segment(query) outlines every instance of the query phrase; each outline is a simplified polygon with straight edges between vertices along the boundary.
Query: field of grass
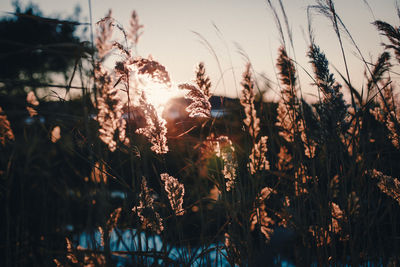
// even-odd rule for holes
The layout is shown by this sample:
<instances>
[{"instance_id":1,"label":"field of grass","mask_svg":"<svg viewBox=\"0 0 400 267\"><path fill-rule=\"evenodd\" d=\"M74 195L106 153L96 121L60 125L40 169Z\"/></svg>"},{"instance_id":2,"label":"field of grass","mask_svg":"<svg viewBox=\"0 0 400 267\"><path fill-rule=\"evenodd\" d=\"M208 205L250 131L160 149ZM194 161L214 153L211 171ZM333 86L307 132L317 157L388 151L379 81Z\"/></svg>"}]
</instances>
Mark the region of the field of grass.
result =
<instances>
[{"instance_id":1,"label":"field of grass","mask_svg":"<svg viewBox=\"0 0 400 267\"><path fill-rule=\"evenodd\" d=\"M385 50L373 63L366 60L337 13L332 0L319 0L310 8L326 17L332 24L343 61L347 67L344 39L352 44L365 70L365 84L360 88L353 87L348 69L343 73L332 71L327 57L315 41L311 24L308 33L309 49L304 52L312 68L308 83L318 97L316 103L307 103L303 98L298 73L305 70L290 54L294 49L290 31L284 32L285 12L278 13L271 1L266 1L276 19L281 36L281 46L277 48L276 66L279 83L275 89L282 94L278 103L263 102L254 69L250 62L243 66L240 100L211 95L214 82L207 76L207 66L200 61L190 83L175 84L164 66L155 59L139 57L135 51L143 30L138 15L133 11L130 25L121 25L109 14L92 27L96 34L86 50L79 53L72 72L81 83L79 97L54 101L39 99L36 90L27 90L21 95L10 95L1 90L0 101L0 197L2 218L0 222L0 266L276 266L331 266L397 266L400 262L400 179L400 141L400 114L396 83L398 74L395 70L400 62L400 29L383 21L373 22L381 36ZM71 89L71 81L65 88L66 93Z\"/></svg>"}]
</instances>

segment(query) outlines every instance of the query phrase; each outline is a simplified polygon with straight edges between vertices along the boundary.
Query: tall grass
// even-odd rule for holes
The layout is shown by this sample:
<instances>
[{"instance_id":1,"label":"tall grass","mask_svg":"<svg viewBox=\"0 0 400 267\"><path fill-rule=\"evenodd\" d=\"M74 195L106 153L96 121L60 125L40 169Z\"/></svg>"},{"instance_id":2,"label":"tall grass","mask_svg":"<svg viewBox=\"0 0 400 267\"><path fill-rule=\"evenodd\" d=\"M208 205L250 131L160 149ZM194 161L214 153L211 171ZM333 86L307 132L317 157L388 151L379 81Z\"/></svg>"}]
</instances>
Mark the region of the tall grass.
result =
<instances>
[{"instance_id":1,"label":"tall grass","mask_svg":"<svg viewBox=\"0 0 400 267\"><path fill-rule=\"evenodd\" d=\"M154 58L143 58L138 55L137 47L142 27L136 13L132 13L130 27L127 31L109 14L97 23L96 49L88 76L83 68L88 58L81 58L79 73L82 84L82 97L77 101L70 101L71 114L59 118L50 113L51 104L37 99L32 91L27 94L24 112L36 120L32 125L22 124L0 108L0 155L1 197L5 219L1 224L4 265L111 266L122 264L129 266L207 266L234 265L245 266L278 265L285 261L299 266L320 265L386 265L399 263L400 180L399 156L400 116L391 70L399 63L400 37L398 29L381 20L373 22L377 29L389 42L375 63L361 62L367 66L365 87L353 88L341 34L350 34L337 13L333 1L319 1L311 7L330 19L338 39L347 75L332 72L327 57L315 41L310 24L308 58L313 73L308 73L319 99L316 103L307 103L302 97L298 72L305 68L290 57L280 17L272 2L268 0L282 38L276 61L281 97L279 103L265 103L255 97L255 76L249 62L243 69L241 99L223 102L228 115L218 118L212 117L212 85L203 62L198 64L192 82L175 85L165 67ZM182 91L185 97L174 104L182 107L178 118L167 118L168 109L159 97ZM294 46L288 20L283 4L279 1L290 44ZM86 87L84 82L94 78L94 86ZM344 96L349 92L352 102L347 103ZM46 123L40 123L40 115L47 117ZM391 61L392 53L398 62ZM113 196L116 191L122 198Z\"/></svg>"}]
</instances>

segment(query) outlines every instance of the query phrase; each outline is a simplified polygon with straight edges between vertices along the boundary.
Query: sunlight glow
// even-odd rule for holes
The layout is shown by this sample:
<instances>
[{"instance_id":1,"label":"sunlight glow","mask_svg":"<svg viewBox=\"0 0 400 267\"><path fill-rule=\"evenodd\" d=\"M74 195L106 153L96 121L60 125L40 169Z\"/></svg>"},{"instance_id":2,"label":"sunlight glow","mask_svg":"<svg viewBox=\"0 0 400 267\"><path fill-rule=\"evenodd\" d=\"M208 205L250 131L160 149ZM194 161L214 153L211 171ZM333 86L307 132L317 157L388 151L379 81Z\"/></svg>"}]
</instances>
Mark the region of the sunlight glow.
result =
<instances>
[{"instance_id":1,"label":"sunlight glow","mask_svg":"<svg viewBox=\"0 0 400 267\"><path fill-rule=\"evenodd\" d=\"M160 83L147 75L143 75L139 80L139 86L140 91L145 93L148 102L152 104L159 114L161 115L167 103L172 99L183 95L183 91L173 84Z\"/></svg>"}]
</instances>

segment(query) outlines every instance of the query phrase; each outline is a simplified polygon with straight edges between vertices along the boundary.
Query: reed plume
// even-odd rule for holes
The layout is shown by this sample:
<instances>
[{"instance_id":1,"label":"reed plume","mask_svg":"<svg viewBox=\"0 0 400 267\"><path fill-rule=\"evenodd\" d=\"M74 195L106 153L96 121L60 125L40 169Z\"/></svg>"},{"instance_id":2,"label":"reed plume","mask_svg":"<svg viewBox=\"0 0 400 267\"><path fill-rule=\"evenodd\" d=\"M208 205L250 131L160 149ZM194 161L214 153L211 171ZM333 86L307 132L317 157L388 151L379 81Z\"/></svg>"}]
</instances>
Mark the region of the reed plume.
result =
<instances>
[{"instance_id":1,"label":"reed plume","mask_svg":"<svg viewBox=\"0 0 400 267\"><path fill-rule=\"evenodd\" d=\"M156 82L161 83L168 85L170 85L171 81L169 74L165 67L157 61L153 60L152 57L147 58L136 57L130 61L131 67L136 69L138 74L141 75L148 75L152 80Z\"/></svg>"},{"instance_id":2,"label":"reed plume","mask_svg":"<svg viewBox=\"0 0 400 267\"><path fill-rule=\"evenodd\" d=\"M211 105L209 101L209 96L208 96L198 87L194 85L185 83L186 84L180 84L178 87L181 89L188 90L188 91L185 95L185 99L189 99L193 102L185 109L189 113L189 117L195 118L196 117L210 118L211 112Z\"/></svg>"},{"instance_id":3,"label":"reed plume","mask_svg":"<svg viewBox=\"0 0 400 267\"><path fill-rule=\"evenodd\" d=\"M98 27L96 28L97 32L95 43L97 49L98 55L100 61L104 61L105 58L112 48L113 45L110 41L112 37L113 33L112 13L111 8L108 12L107 16L100 20L97 24Z\"/></svg>"},{"instance_id":4,"label":"reed plume","mask_svg":"<svg viewBox=\"0 0 400 267\"><path fill-rule=\"evenodd\" d=\"M344 213L336 203L331 202L328 204L330 213L330 219L329 224L327 228L315 225L309 227L309 231L314 238L317 247L321 247L326 246L331 244L333 239L334 235L339 235L342 242L349 239L348 235L344 235L342 227L342 223L346 220Z\"/></svg>"},{"instance_id":5,"label":"reed plume","mask_svg":"<svg viewBox=\"0 0 400 267\"><path fill-rule=\"evenodd\" d=\"M115 151L117 146L114 136L118 130L118 139L126 144L130 142L125 135L126 121L122 118L123 110L123 104L118 94L118 90L112 85L112 76L99 64L97 64L95 70L95 78L97 87L100 93L97 99L97 107L98 113L96 117L100 127L99 132L99 136L102 141L107 144L110 151Z\"/></svg>"},{"instance_id":6,"label":"reed plume","mask_svg":"<svg viewBox=\"0 0 400 267\"><path fill-rule=\"evenodd\" d=\"M388 131L388 136L394 147L400 150L400 138L399 134L400 132L400 123L398 119L400 115L398 109L396 109L395 101L395 97L393 93L393 87L389 84L381 89L379 94L377 98L378 106L371 110L370 111L372 115L374 115L375 119L385 125Z\"/></svg>"},{"instance_id":7,"label":"reed plume","mask_svg":"<svg viewBox=\"0 0 400 267\"><path fill-rule=\"evenodd\" d=\"M377 185L380 190L387 195L399 203L400 206L400 182L398 179L391 176L386 175L381 172L376 170L377 169L373 169L366 172L372 179L377 179L378 181Z\"/></svg>"},{"instance_id":8,"label":"reed plume","mask_svg":"<svg viewBox=\"0 0 400 267\"><path fill-rule=\"evenodd\" d=\"M254 209L250 216L250 229L252 232L255 228L257 226L265 237L267 242L269 242L274 231L273 226L275 223L268 215L266 209L265 200L269 198L271 194L276 194L276 191L268 187L264 187L257 196L254 205Z\"/></svg>"},{"instance_id":9,"label":"reed plume","mask_svg":"<svg viewBox=\"0 0 400 267\"><path fill-rule=\"evenodd\" d=\"M251 153L249 156L250 161L249 161L248 165L251 175L255 173L259 170L269 170L270 168L269 162L266 157L267 147L267 143L268 137L266 136L262 136L259 140L258 142L253 145Z\"/></svg>"},{"instance_id":10,"label":"reed plume","mask_svg":"<svg viewBox=\"0 0 400 267\"><path fill-rule=\"evenodd\" d=\"M94 183L102 183L106 184L107 182L107 177L105 164L102 162L96 162L92 169L90 176L91 181Z\"/></svg>"},{"instance_id":11,"label":"reed plume","mask_svg":"<svg viewBox=\"0 0 400 267\"><path fill-rule=\"evenodd\" d=\"M317 247L322 247L331 244L332 240L330 236L329 232L322 227L314 226L310 226L308 230L312 235L314 237L315 243Z\"/></svg>"},{"instance_id":12,"label":"reed plume","mask_svg":"<svg viewBox=\"0 0 400 267\"><path fill-rule=\"evenodd\" d=\"M61 128L58 126L54 126L56 127L52 127L54 128L52 129L50 138L51 142L56 143L61 137Z\"/></svg>"},{"instance_id":13,"label":"reed plume","mask_svg":"<svg viewBox=\"0 0 400 267\"><path fill-rule=\"evenodd\" d=\"M296 93L296 70L294 65L292 61L288 56L285 47L281 46L278 51L278 55L277 66L279 70L279 74L282 86L281 93L281 98L278 105L277 112L278 113L276 126L280 127L279 135L280 135L288 142L294 142L299 134L304 128L302 121L300 118L299 113L300 105Z\"/></svg>"},{"instance_id":14,"label":"reed plume","mask_svg":"<svg viewBox=\"0 0 400 267\"><path fill-rule=\"evenodd\" d=\"M231 140L226 136L219 136L215 139L214 135L210 135L204 143L207 148L207 150L212 151L216 154L216 156L222 159L223 164L223 168L222 173L225 179L225 186L227 192L234 188L237 175L237 170L238 166L237 161L235 154L235 149L233 145ZM202 154L208 153L203 148Z\"/></svg>"},{"instance_id":15,"label":"reed plume","mask_svg":"<svg viewBox=\"0 0 400 267\"><path fill-rule=\"evenodd\" d=\"M211 96L210 87L211 89L211 82L209 78L205 73L204 63L200 62L197 67L195 71L196 77L195 81L194 81L196 85L187 83L185 83L178 85L179 88L187 91L185 94L185 98L190 100L191 102L185 110L189 113L189 117L193 118L198 117L206 118L210 118L211 114L211 104L209 100Z\"/></svg>"},{"instance_id":16,"label":"reed plume","mask_svg":"<svg viewBox=\"0 0 400 267\"><path fill-rule=\"evenodd\" d=\"M263 136L259 137L260 129L260 120L257 116L254 101L254 84L250 69L251 65L248 63L245 70L243 74L243 81L241 82L242 88L242 95L240 99L240 103L244 109L245 117L242 122L245 124L253 143L252 149L249 158L248 167L251 174L255 174L257 171L266 170L270 169L269 162L266 157L267 149L268 151L267 144L268 136Z\"/></svg>"},{"instance_id":17,"label":"reed plume","mask_svg":"<svg viewBox=\"0 0 400 267\"><path fill-rule=\"evenodd\" d=\"M111 10L109 10L108 15L102 19L97 24L97 34L95 42L97 50L97 60L94 67L94 76L97 89L99 93L96 100L97 108L98 113L96 117L100 127L99 132L99 137L108 147L111 152L115 151L117 147L117 140L129 145L129 140L126 136L126 122L122 117L124 104L123 104L119 95L118 96L119 90L114 86L113 76L107 71L103 65L105 59L115 45L115 43L111 42L113 33L114 21ZM118 70L116 67L116 73L119 74ZM115 138L115 134L117 134L118 138Z\"/></svg>"},{"instance_id":18,"label":"reed plume","mask_svg":"<svg viewBox=\"0 0 400 267\"><path fill-rule=\"evenodd\" d=\"M158 113L152 104L148 103L147 99L143 91L139 100L140 106L143 110L146 121L146 126L142 128L137 129L136 133L144 135L149 141L152 145L151 150L158 154L163 154L168 153L169 149L167 145L167 140L166 133L167 135L166 121Z\"/></svg>"},{"instance_id":19,"label":"reed plume","mask_svg":"<svg viewBox=\"0 0 400 267\"><path fill-rule=\"evenodd\" d=\"M140 30L144 27L143 25L139 23L139 19L137 14L136 11L132 11L132 12L129 24L130 26L127 36L132 42L133 46L136 48L137 43L138 45L139 40L143 33L144 32Z\"/></svg>"},{"instance_id":20,"label":"reed plume","mask_svg":"<svg viewBox=\"0 0 400 267\"><path fill-rule=\"evenodd\" d=\"M15 140L15 138L9 122L6 115L1 107L0 108L0 143L4 146L7 142Z\"/></svg>"},{"instance_id":21,"label":"reed plume","mask_svg":"<svg viewBox=\"0 0 400 267\"><path fill-rule=\"evenodd\" d=\"M316 146L316 142L309 136L309 129L306 128L305 121L302 115L302 109L301 104L297 96L296 81L296 69L292 61L287 54L286 48L282 45L278 51L277 67L279 71L279 75L282 86L281 87L281 98L278 104L277 113L277 119L276 126L280 127L279 135L283 137L288 142L294 144L303 144L304 153L308 158L312 158L315 156ZM307 104L303 101L304 106Z\"/></svg>"},{"instance_id":22,"label":"reed plume","mask_svg":"<svg viewBox=\"0 0 400 267\"><path fill-rule=\"evenodd\" d=\"M27 96L26 100L28 105L27 106L26 108L29 113L30 117L36 116L39 113L36 110L36 108L39 104L35 95L33 91L30 91L27 95Z\"/></svg>"},{"instance_id":23,"label":"reed plume","mask_svg":"<svg viewBox=\"0 0 400 267\"><path fill-rule=\"evenodd\" d=\"M172 209L177 216L184 215L185 211L182 207L183 203L183 199L185 192L184 185L180 183L179 183L178 179L175 178L166 173L160 174L161 178L161 179L164 183L164 189L166 192Z\"/></svg>"},{"instance_id":24,"label":"reed plume","mask_svg":"<svg viewBox=\"0 0 400 267\"><path fill-rule=\"evenodd\" d=\"M203 92L206 97L210 98L211 96L210 87L211 89L211 83L210 78L206 75L205 71L205 67L203 62L200 62L197 67L195 72L196 76L196 80L195 81L199 89Z\"/></svg>"},{"instance_id":25,"label":"reed plume","mask_svg":"<svg viewBox=\"0 0 400 267\"><path fill-rule=\"evenodd\" d=\"M118 221L121 215L122 210L121 206L120 208L116 208L110 215L109 219L108 219L106 224L107 226L108 232L111 233L114 228L116 228Z\"/></svg>"},{"instance_id":26,"label":"reed plume","mask_svg":"<svg viewBox=\"0 0 400 267\"><path fill-rule=\"evenodd\" d=\"M331 213L332 219L331 224L329 227L330 232L332 232L338 234L342 231L341 222L342 221L344 220L344 213L336 203L332 202L330 204L331 209Z\"/></svg>"},{"instance_id":27,"label":"reed plume","mask_svg":"<svg viewBox=\"0 0 400 267\"><path fill-rule=\"evenodd\" d=\"M139 218L144 228L148 228L155 232L159 234L164 230L163 221L158 212L154 208L154 200L151 194L150 190L147 186L147 180L143 176L141 186L141 190L139 194L139 204L132 209L132 210Z\"/></svg>"},{"instance_id":28,"label":"reed plume","mask_svg":"<svg viewBox=\"0 0 400 267\"><path fill-rule=\"evenodd\" d=\"M400 31L398 27L394 27L388 23L380 20L378 20L372 23L377 27L377 28L380 33L388 38L390 44L382 44L384 45L386 49L393 49L397 60L400 62Z\"/></svg>"},{"instance_id":29,"label":"reed plume","mask_svg":"<svg viewBox=\"0 0 400 267\"><path fill-rule=\"evenodd\" d=\"M381 89L378 87L379 83L383 81L383 77L384 73L388 72L392 66L389 61L390 59L390 54L387 52L383 52L379 57L377 61L374 65L371 76L368 80L367 85L368 93L371 94L376 87L378 91L376 99L379 106L369 110L376 120L382 123L386 123L386 118L389 112L395 111L394 98L393 99L392 84L387 84Z\"/></svg>"},{"instance_id":30,"label":"reed plume","mask_svg":"<svg viewBox=\"0 0 400 267\"><path fill-rule=\"evenodd\" d=\"M72 263L77 264L79 262L77 258L74 253L72 243L69 239L70 238L66 238L67 250L68 254L67 252L67 259L69 259Z\"/></svg>"},{"instance_id":31,"label":"reed plume","mask_svg":"<svg viewBox=\"0 0 400 267\"><path fill-rule=\"evenodd\" d=\"M367 85L367 91L369 96L374 89L381 90L378 86L379 84L383 79L384 74L388 72L392 66L390 62L390 54L387 52L383 52L378 58L371 71L371 77L368 78Z\"/></svg>"},{"instance_id":32,"label":"reed plume","mask_svg":"<svg viewBox=\"0 0 400 267\"><path fill-rule=\"evenodd\" d=\"M291 154L289 153L287 148L284 146L280 146L280 150L278 154L277 153L278 159L278 161L276 165L277 169L282 171L285 170L285 171L293 168L292 159L293 159Z\"/></svg>"},{"instance_id":33,"label":"reed plume","mask_svg":"<svg viewBox=\"0 0 400 267\"><path fill-rule=\"evenodd\" d=\"M260 121L257 115L254 103L254 85L251 74L250 69L251 65L248 63L245 70L243 74L243 80L241 84L242 86L242 95L240 99L240 102L244 109L245 114L245 118L243 121L247 128L249 133L253 140L257 139L260 129Z\"/></svg>"},{"instance_id":34,"label":"reed plume","mask_svg":"<svg viewBox=\"0 0 400 267\"><path fill-rule=\"evenodd\" d=\"M355 216L359 215L361 206L360 205L360 199L357 195L356 192L352 191L348 196L347 203L347 208L349 216Z\"/></svg>"},{"instance_id":35,"label":"reed plume","mask_svg":"<svg viewBox=\"0 0 400 267\"><path fill-rule=\"evenodd\" d=\"M335 133L337 135L343 132L346 128L345 119L348 114L347 112L348 106L344 101L342 92L340 91L341 85L336 82L333 75L329 69L329 63L325 55L317 45L312 44L308 53L308 57L310 58L310 62L313 68L315 76L315 82L322 94L322 99L321 103L317 108L320 124L320 130L324 133L321 137L322 141L326 141L331 133Z\"/></svg>"},{"instance_id":36,"label":"reed plume","mask_svg":"<svg viewBox=\"0 0 400 267\"><path fill-rule=\"evenodd\" d=\"M67 253L66 257L70 264L64 265L57 259L53 259L53 262L59 267L75 265L76 266L83 266L87 267L96 266L103 267L107 266L106 258L103 253L97 253L92 250L83 248L79 244L75 249L72 244L69 238L66 238L67 248Z\"/></svg>"},{"instance_id":37,"label":"reed plume","mask_svg":"<svg viewBox=\"0 0 400 267\"><path fill-rule=\"evenodd\" d=\"M308 175L307 174L307 169L305 165L301 163L300 164L300 165L296 171L294 176L295 180L294 184L295 188L295 195L298 196L303 194L307 194L308 192L307 188L307 184L311 181L312 177Z\"/></svg>"}]
</instances>

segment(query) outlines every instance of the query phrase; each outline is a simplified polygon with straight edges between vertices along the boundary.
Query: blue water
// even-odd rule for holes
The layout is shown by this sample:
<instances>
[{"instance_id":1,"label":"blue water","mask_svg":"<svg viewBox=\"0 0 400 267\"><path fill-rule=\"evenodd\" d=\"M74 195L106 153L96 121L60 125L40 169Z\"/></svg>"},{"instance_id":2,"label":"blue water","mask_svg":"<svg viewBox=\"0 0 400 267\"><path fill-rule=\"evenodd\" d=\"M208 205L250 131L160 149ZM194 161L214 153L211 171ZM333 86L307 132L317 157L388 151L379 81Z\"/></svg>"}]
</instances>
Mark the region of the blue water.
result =
<instances>
[{"instance_id":1,"label":"blue water","mask_svg":"<svg viewBox=\"0 0 400 267\"><path fill-rule=\"evenodd\" d=\"M221 248L222 244L218 248L216 243L206 247L189 247L180 248L164 245L159 235L149 235L143 232L139 232L133 229L121 230L112 230L110 237L110 247L112 251L139 252L143 252L156 253L154 252L167 253L169 259L185 264L189 264L192 266L204 266L205 262L210 263L211 266L231 266L225 258L226 250ZM79 235L76 240L81 247L93 249L96 248L101 250L101 236L99 231L94 231L91 233L85 232ZM117 263L117 266L124 266L132 261L132 256L115 256L114 259ZM163 260L150 257L145 257L147 265L151 265L156 260L158 264L163 264Z\"/></svg>"}]
</instances>

